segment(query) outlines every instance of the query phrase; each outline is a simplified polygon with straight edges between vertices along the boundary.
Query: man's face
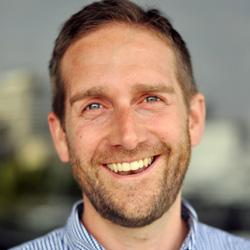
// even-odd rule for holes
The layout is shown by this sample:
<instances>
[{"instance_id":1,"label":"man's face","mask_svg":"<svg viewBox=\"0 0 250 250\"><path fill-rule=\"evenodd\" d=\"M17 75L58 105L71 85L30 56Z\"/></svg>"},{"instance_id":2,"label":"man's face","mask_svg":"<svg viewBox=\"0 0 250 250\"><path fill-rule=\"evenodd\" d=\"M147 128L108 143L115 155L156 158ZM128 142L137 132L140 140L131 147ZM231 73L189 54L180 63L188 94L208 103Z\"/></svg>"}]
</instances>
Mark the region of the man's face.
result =
<instances>
[{"instance_id":1,"label":"man's face","mask_svg":"<svg viewBox=\"0 0 250 250\"><path fill-rule=\"evenodd\" d=\"M178 194L189 162L193 132L189 133L192 126L184 101L180 87L176 79L174 54L166 42L144 29L134 28L119 24L112 24L104 27L76 41L67 51L62 62L62 73L66 86L66 107L65 130L60 129L63 138L60 142L54 137L55 143L62 160L70 160L73 167L73 172L84 193L84 198L89 201L101 215L115 223L129 227L137 227L149 224L158 218L171 207Z\"/></svg>"}]
</instances>

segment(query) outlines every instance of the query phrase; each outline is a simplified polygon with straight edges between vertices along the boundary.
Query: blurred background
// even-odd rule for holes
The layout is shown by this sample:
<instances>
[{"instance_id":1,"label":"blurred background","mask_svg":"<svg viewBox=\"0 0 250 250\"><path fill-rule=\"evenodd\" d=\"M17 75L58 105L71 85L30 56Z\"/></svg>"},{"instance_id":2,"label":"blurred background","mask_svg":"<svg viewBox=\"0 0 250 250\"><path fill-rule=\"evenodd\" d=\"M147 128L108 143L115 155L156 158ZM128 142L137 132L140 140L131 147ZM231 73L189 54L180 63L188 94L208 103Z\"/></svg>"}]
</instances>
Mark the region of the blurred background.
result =
<instances>
[{"instance_id":1,"label":"blurred background","mask_svg":"<svg viewBox=\"0 0 250 250\"><path fill-rule=\"evenodd\" d=\"M41 1L29 0L0 0L0 7L0 249L4 249L43 234L56 227L64 224L74 202L82 197L71 176L70 166L63 166L55 154L48 131L46 116L50 108L50 88L47 67L54 41L61 25L69 16L91 1L45 0ZM184 187L184 195L196 208L202 221L240 235L250 237L250 101L249 97L250 89L249 79L250 65L250 0L212 0L208 1L192 0L167 0L141 1L135 1L143 6L160 8L170 19L186 40L192 56L196 79L201 91L206 94L208 109L206 133L200 146L194 149L191 165Z\"/></svg>"}]
</instances>

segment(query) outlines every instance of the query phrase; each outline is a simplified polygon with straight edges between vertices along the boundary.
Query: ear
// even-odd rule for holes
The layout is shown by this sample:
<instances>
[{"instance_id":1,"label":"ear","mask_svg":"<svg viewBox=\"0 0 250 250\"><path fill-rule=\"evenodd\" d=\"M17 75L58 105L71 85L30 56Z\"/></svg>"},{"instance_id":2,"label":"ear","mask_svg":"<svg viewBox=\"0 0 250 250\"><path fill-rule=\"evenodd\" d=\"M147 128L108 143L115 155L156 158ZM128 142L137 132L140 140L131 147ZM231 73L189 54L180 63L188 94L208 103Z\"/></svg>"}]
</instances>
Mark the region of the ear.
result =
<instances>
[{"instance_id":1,"label":"ear","mask_svg":"<svg viewBox=\"0 0 250 250\"><path fill-rule=\"evenodd\" d=\"M206 114L205 105L205 100L204 96L200 93L197 93L197 94L193 96L190 103L189 118L189 129L191 140L191 142L192 146L196 146L201 140L202 136L204 132L205 124L205 112Z\"/></svg>"},{"instance_id":2,"label":"ear","mask_svg":"<svg viewBox=\"0 0 250 250\"><path fill-rule=\"evenodd\" d=\"M67 162L69 161L69 152L66 137L64 128L63 128L61 123L57 116L52 112L51 111L48 115L48 123L50 131L53 141L54 145L59 156L62 162Z\"/></svg>"}]
</instances>

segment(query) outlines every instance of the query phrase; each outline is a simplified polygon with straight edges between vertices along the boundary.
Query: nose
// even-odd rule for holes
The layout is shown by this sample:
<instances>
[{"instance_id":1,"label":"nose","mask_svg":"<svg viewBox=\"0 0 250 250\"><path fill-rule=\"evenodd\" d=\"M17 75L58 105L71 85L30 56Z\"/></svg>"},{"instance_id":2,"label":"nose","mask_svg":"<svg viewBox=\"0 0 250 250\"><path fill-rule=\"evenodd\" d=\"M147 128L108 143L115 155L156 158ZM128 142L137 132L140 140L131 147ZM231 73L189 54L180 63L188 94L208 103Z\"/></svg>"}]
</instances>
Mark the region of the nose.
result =
<instances>
[{"instance_id":1,"label":"nose","mask_svg":"<svg viewBox=\"0 0 250 250\"><path fill-rule=\"evenodd\" d=\"M120 146L128 150L132 150L136 148L138 144L142 143L145 139L145 129L135 116L135 114L130 110L123 110L121 111L116 113L113 118L111 123L112 123L110 127L109 142L112 146Z\"/></svg>"}]
</instances>

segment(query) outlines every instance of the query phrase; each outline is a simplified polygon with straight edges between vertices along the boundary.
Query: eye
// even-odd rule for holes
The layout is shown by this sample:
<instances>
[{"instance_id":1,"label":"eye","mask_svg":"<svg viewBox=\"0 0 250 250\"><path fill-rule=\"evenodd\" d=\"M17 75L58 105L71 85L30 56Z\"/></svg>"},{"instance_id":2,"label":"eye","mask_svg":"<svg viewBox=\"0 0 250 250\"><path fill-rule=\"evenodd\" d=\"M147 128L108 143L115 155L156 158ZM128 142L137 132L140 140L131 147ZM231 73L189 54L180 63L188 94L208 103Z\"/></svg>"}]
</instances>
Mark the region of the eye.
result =
<instances>
[{"instance_id":1,"label":"eye","mask_svg":"<svg viewBox=\"0 0 250 250\"><path fill-rule=\"evenodd\" d=\"M144 101L145 102L149 103L156 102L157 102L161 99L159 97L155 96L149 96L145 98Z\"/></svg>"},{"instance_id":2,"label":"eye","mask_svg":"<svg viewBox=\"0 0 250 250\"><path fill-rule=\"evenodd\" d=\"M103 106L99 103L92 103L88 105L87 105L84 110L97 110L103 108Z\"/></svg>"}]
</instances>

